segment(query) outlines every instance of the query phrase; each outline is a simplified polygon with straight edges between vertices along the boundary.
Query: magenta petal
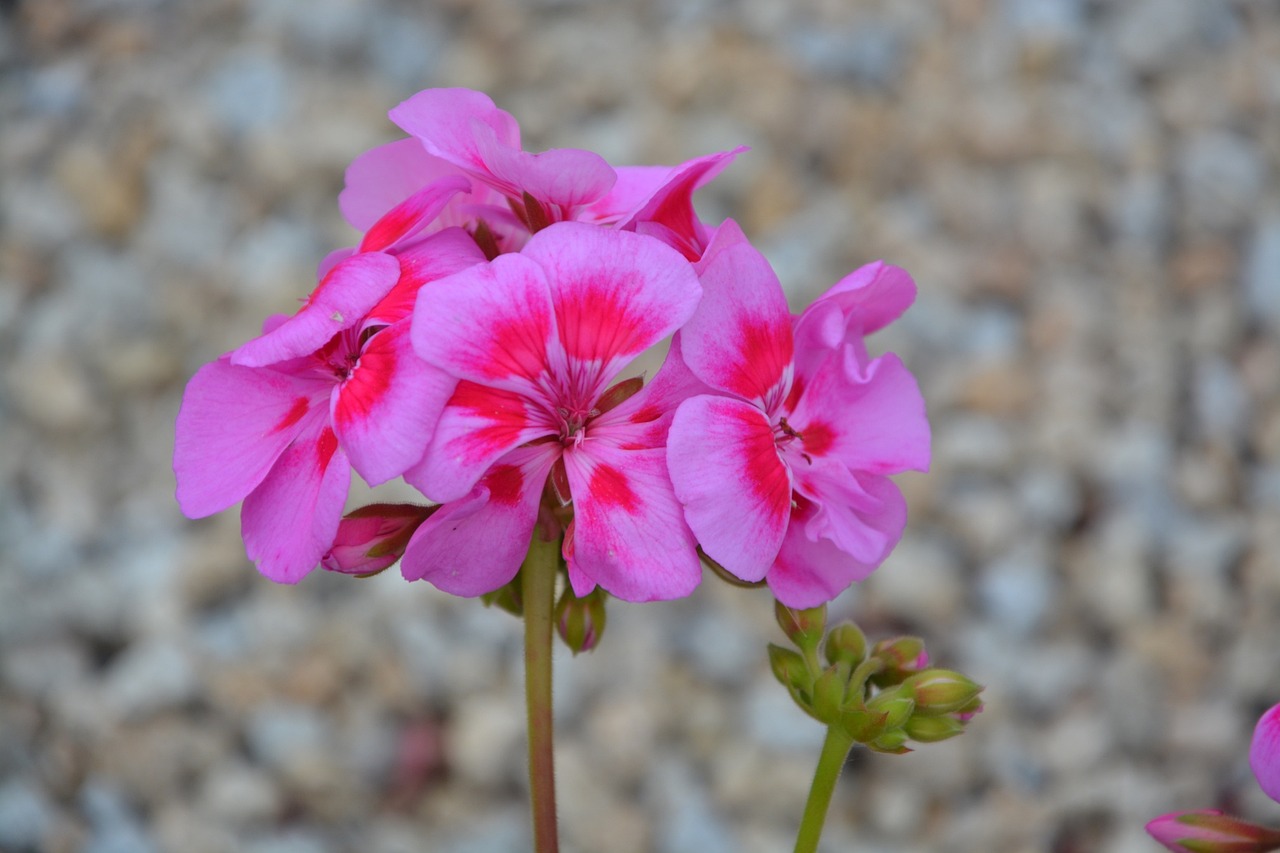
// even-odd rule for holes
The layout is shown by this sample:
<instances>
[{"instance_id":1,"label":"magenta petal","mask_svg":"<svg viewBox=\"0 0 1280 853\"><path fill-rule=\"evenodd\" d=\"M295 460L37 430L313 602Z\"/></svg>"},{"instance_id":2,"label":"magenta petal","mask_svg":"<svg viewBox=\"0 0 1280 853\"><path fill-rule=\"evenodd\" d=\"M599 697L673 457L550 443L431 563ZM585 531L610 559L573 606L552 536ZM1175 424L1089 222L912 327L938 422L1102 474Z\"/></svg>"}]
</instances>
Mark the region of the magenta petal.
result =
<instances>
[{"instance_id":1,"label":"magenta petal","mask_svg":"<svg viewBox=\"0 0 1280 853\"><path fill-rule=\"evenodd\" d=\"M679 333L673 339L667 356L655 377L636 394L613 409L598 416L592 423L591 436L597 438L613 438L620 444L629 444L646 447L666 447L669 426L679 405L685 400L697 395L714 393L710 387L694 376L682 359Z\"/></svg>"},{"instance_id":2,"label":"magenta petal","mask_svg":"<svg viewBox=\"0 0 1280 853\"><path fill-rule=\"evenodd\" d=\"M242 533L247 553L263 575L278 582L295 583L317 566L332 544L337 534L350 482L350 465L331 429L323 427L317 436L300 437L281 456L266 479L245 499L242 509Z\"/></svg>"},{"instance_id":3,"label":"magenta petal","mask_svg":"<svg viewBox=\"0 0 1280 853\"><path fill-rule=\"evenodd\" d=\"M788 606L801 609L815 607L833 599L852 583L866 578L876 566L862 563L838 547L829 538L811 539L804 531L815 510L812 505L803 504L792 513L791 522L777 557L766 577L769 588L777 599Z\"/></svg>"},{"instance_id":4,"label":"magenta petal","mask_svg":"<svg viewBox=\"0 0 1280 853\"><path fill-rule=\"evenodd\" d=\"M708 183L726 167L738 154L748 150L744 145L728 151L715 153L691 160L675 168L665 184L656 191L650 199L623 223L622 228L635 228L642 224L662 225L685 248L686 258L696 260L706 246L708 235L705 228L697 218L692 202L692 197L696 190Z\"/></svg>"},{"instance_id":5,"label":"magenta petal","mask_svg":"<svg viewBox=\"0 0 1280 853\"><path fill-rule=\"evenodd\" d=\"M405 132L419 139L428 152L468 171L486 175L488 168L480 149L482 144L489 142L516 149L520 147L519 126L511 115L499 109L487 95L477 91L459 88L438 88L421 91L389 111L389 118Z\"/></svg>"},{"instance_id":6,"label":"magenta petal","mask_svg":"<svg viewBox=\"0 0 1280 853\"><path fill-rule=\"evenodd\" d=\"M331 384L302 380L270 370L237 367L221 359L201 368L187 385L177 419L173 465L177 482L176 496L183 513L192 518L208 516L231 506L243 499L261 483L281 455L301 430L314 421L328 398Z\"/></svg>"},{"instance_id":7,"label":"magenta petal","mask_svg":"<svg viewBox=\"0 0 1280 853\"><path fill-rule=\"evenodd\" d=\"M705 553L737 577L753 582L763 578L776 557L788 524L792 488L788 469L779 457L771 425L760 410L742 401L725 397L698 396L683 402L675 414L668 437L668 465L676 494L684 508L687 521Z\"/></svg>"},{"instance_id":8,"label":"magenta petal","mask_svg":"<svg viewBox=\"0 0 1280 853\"><path fill-rule=\"evenodd\" d=\"M851 470L882 474L896 473L908 470L927 471L930 463L930 428L927 420L924 401L915 379L896 355L887 354L862 365L848 348L833 352L822 362L804 389L790 419L792 427L802 435L804 450L812 456L829 456L839 459Z\"/></svg>"},{"instance_id":9,"label":"magenta petal","mask_svg":"<svg viewBox=\"0 0 1280 853\"><path fill-rule=\"evenodd\" d=\"M554 149L539 153L529 153L482 138L478 147L493 185L518 199L527 193L539 202L557 207L562 215L603 197L616 182L615 172L604 159L593 152L576 149Z\"/></svg>"},{"instance_id":10,"label":"magenta petal","mask_svg":"<svg viewBox=\"0 0 1280 853\"><path fill-rule=\"evenodd\" d=\"M485 261L485 257L471 236L460 228L451 227L397 249L395 256L400 264L400 276L395 286L365 317L363 328L393 323L411 316L419 288L425 284L445 277Z\"/></svg>"},{"instance_id":11,"label":"magenta petal","mask_svg":"<svg viewBox=\"0 0 1280 853\"><path fill-rule=\"evenodd\" d=\"M878 261L859 268L843 278L812 304L809 310L819 310L827 304L836 304L845 316L848 330L859 335L868 335L887 325L902 314L915 300L916 286L907 272L899 267Z\"/></svg>"},{"instance_id":12,"label":"magenta petal","mask_svg":"<svg viewBox=\"0 0 1280 853\"><path fill-rule=\"evenodd\" d=\"M575 220L604 225L611 225L628 219L640 210L670 179L675 170L666 166L624 166L614 168L617 180L607 194L592 203L578 213Z\"/></svg>"},{"instance_id":13,"label":"magenta petal","mask_svg":"<svg viewBox=\"0 0 1280 853\"><path fill-rule=\"evenodd\" d=\"M1264 792L1275 801L1280 802L1280 705L1276 705L1264 713L1256 726L1249 751L1249 762L1255 776Z\"/></svg>"},{"instance_id":14,"label":"magenta petal","mask_svg":"<svg viewBox=\"0 0 1280 853\"><path fill-rule=\"evenodd\" d=\"M884 560L900 539L906 523L907 511L905 501L896 485L888 477L850 472L836 460L816 458L809 464L798 462L793 465L796 490L815 503L815 512L806 519L805 532L810 539L828 539L860 562L874 567Z\"/></svg>"},{"instance_id":15,"label":"magenta petal","mask_svg":"<svg viewBox=\"0 0 1280 853\"><path fill-rule=\"evenodd\" d=\"M701 566L695 551L696 546L673 493L663 449L623 450L602 441L567 450L564 457L574 503L573 557L577 573L586 576L611 594L626 601L668 600L689 595L701 579Z\"/></svg>"},{"instance_id":16,"label":"magenta petal","mask_svg":"<svg viewBox=\"0 0 1280 853\"><path fill-rule=\"evenodd\" d=\"M404 479L434 501L442 503L459 499L466 495L485 471L509 451L536 438L555 433L555 428L540 420L522 395L465 381L459 383L436 423L430 447L421 462L404 473Z\"/></svg>"},{"instance_id":17,"label":"magenta petal","mask_svg":"<svg viewBox=\"0 0 1280 853\"><path fill-rule=\"evenodd\" d=\"M411 336L416 351L427 361L463 379L529 392L537 387L537 378L547 371L547 350L555 334L551 297L542 267L521 255L502 255L490 263L473 266L420 290L414 312Z\"/></svg>"},{"instance_id":18,"label":"magenta petal","mask_svg":"<svg viewBox=\"0 0 1280 853\"><path fill-rule=\"evenodd\" d=\"M416 192L383 216L368 229L359 247L359 252L380 252L425 228L436 218L455 195L470 190L470 182L462 176L446 176L436 180Z\"/></svg>"},{"instance_id":19,"label":"magenta petal","mask_svg":"<svg viewBox=\"0 0 1280 853\"><path fill-rule=\"evenodd\" d=\"M321 281L297 314L271 331L241 346L230 354L231 363L249 367L269 365L313 353L339 332L354 325L393 288L400 275L400 265L394 257L380 253L358 254L337 263Z\"/></svg>"},{"instance_id":20,"label":"magenta petal","mask_svg":"<svg viewBox=\"0 0 1280 853\"><path fill-rule=\"evenodd\" d=\"M339 205L346 220L358 231L365 232L388 212L422 188L442 177L460 174L456 166L429 154L418 139L402 139L373 149L359 156L347 169L344 188L339 196Z\"/></svg>"},{"instance_id":21,"label":"magenta petal","mask_svg":"<svg viewBox=\"0 0 1280 853\"><path fill-rule=\"evenodd\" d=\"M409 324L407 320L380 330L368 340L350 377L332 397L332 423L356 470L372 487L400 475L420 460L426 451L435 423L457 384L457 380L422 361L413 351L409 341Z\"/></svg>"},{"instance_id":22,"label":"magenta petal","mask_svg":"<svg viewBox=\"0 0 1280 853\"><path fill-rule=\"evenodd\" d=\"M543 268L555 308L556 324L565 353L571 361L591 364L601 377L609 378L642 351L678 329L695 312L702 290L690 265L668 246L642 236L580 223L565 222L551 226L534 235L521 254Z\"/></svg>"},{"instance_id":23,"label":"magenta petal","mask_svg":"<svg viewBox=\"0 0 1280 853\"><path fill-rule=\"evenodd\" d=\"M756 402L771 410L778 402L790 380L793 349L791 318L780 283L764 257L743 239L719 251L700 274L704 295L693 316L680 332L685 362L696 375L713 387ZM732 234L736 227L727 221L720 234Z\"/></svg>"},{"instance_id":24,"label":"magenta petal","mask_svg":"<svg viewBox=\"0 0 1280 853\"><path fill-rule=\"evenodd\" d=\"M555 445L541 445L512 451L495 464L465 497L445 504L420 526L410 542L402 560L402 572L408 580L425 579L446 592L464 596L476 596L495 590L514 578L528 549L538 513L537 507L548 473L559 452Z\"/></svg>"}]
</instances>

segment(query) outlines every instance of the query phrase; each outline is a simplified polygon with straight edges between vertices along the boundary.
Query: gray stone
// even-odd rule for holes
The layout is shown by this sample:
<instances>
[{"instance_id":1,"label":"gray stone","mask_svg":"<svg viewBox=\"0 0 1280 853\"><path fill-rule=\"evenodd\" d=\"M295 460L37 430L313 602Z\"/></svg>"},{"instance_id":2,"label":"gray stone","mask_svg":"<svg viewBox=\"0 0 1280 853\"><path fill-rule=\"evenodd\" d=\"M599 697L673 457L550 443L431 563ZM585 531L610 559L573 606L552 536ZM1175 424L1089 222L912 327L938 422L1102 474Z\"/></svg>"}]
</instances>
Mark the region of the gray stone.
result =
<instances>
[{"instance_id":1,"label":"gray stone","mask_svg":"<svg viewBox=\"0 0 1280 853\"><path fill-rule=\"evenodd\" d=\"M986 613L996 626L1019 638L1030 636L1039 630L1057 594L1057 586L1052 569L1038 547L1024 547L984 568L978 582L978 594Z\"/></svg>"},{"instance_id":2,"label":"gray stone","mask_svg":"<svg viewBox=\"0 0 1280 853\"><path fill-rule=\"evenodd\" d=\"M0 847L12 850L34 850L40 848L53 822L53 807L42 790L28 781L14 778L0 784Z\"/></svg>"},{"instance_id":3,"label":"gray stone","mask_svg":"<svg viewBox=\"0 0 1280 853\"><path fill-rule=\"evenodd\" d=\"M255 50L242 50L228 56L206 81L203 93L213 114L228 132L238 135L266 128L283 120L289 107L291 83L286 70L277 59L269 54Z\"/></svg>"},{"instance_id":4,"label":"gray stone","mask_svg":"<svg viewBox=\"0 0 1280 853\"><path fill-rule=\"evenodd\" d=\"M199 683L190 659L183 650L170 641L159 639L149 639L132 645L116 660L107 675L104 690L107 701L117 714L124 718L143 717L160 710L177 707L194 698L199 692Z\"/></svg>"},{"instance_id":5,"label":"gray stone","mask_svg":"<svg viewBox=\"0 0 1280 853\"><path fill-rule=\"evenodd\" d=\"M1245 304L1253 315L1276 331L1280 331L1280 215L1274 212L1257 222L1252 236L1244 272L1244 286Z\"/></svg>"},{"instance_id":6,"label":"gray stone","mask_svg":"<svg viewBox=\"0 0 1280 853\"><path fill-rule=\"evenodd\" d=\"M661 794L664 818L659 822L655 848L663 853L731 853L741 848L734 838L735 834L730 826L713 808L706 798L701 785L695 781L686 766L674 760L668 760L652 768L655 787Z\"/></svg>"},{"instance_id":7,"label":"gray stone","mask_svg":"<svg viewBox=\"0 0 1280 853\"><path fill-rule=\"evenodd\" d=\"M1186 139L1179 151L1179 175L1192 228L1224 229L1237 226L1247 221L1265 183L1267 170L1265 161L1253 142L1247 138L1230 132L1214 129L1199 132Z\"/></svg>"},{"instance_id":8,"label":"gray stone","mask_svg":"<svg viewBox=\"0 0 1280 853\"><path fill-rule=\"evenodd\" d=\"M246 732L250 754L255 760L271 769L282 770L303 765L317 756L327 755L332 741L332 730L329 720L317 709L301 705L285 703L271 703L254 710L248 718Z\"/></svg>"}]
</instances>

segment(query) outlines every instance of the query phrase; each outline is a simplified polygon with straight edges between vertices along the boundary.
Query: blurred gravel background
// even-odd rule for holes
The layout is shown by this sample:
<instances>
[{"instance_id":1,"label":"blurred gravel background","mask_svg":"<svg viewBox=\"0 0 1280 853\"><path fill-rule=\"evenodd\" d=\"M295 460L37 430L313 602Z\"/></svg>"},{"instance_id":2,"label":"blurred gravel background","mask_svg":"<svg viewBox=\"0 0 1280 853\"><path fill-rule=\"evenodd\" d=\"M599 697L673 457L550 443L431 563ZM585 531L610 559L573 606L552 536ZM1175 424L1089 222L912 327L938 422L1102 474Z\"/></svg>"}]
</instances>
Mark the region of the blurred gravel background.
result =
<instances>
[{"instance_id":1,"label":"blurred gravel background","mask_svg":"<svg viewBox=\"0 0 1280 853\"><path fill-rule=\"evenodd\" d=\"M670 163L744 142L752 146L699 201L705 219L734 215L769 255L799 306L854 266L881 256L908 268L922 287L918 305L873 348L898 350L921 379L936 430L934 471L904 478L913 524L891 563L833 607L878 635L907 630L925 635L936 658L987 683L987 709L965 737L900 758L855 754L835 798L825 851L1155 852L1140 826L1159 812L1216 805L1280 824L1280 809L1255 788L1244 755L1253 720L1280 695L1280 6L1269 0L1084 0L521 2L514 0L4 0L0 6L0 851L513 853L528 849L518 621L390 575L364 582L316 574L294 589L263 580L242 557L236 512L188 523L172 503L171 430L182 386L198 366L255 334L262 316L297 304L327 250L354 242L335 205L346 163L396 134L384 111L419 88L448 84L483 88L522 122L528 147L594 147L615 163ZM822 733L771 681L763 644L775 638L768 597L708 582L690 601L612 608L606 644L591 656L558 659L559 781L567 852L756 853L789 850Z\"/></svg>"}]
</instances>

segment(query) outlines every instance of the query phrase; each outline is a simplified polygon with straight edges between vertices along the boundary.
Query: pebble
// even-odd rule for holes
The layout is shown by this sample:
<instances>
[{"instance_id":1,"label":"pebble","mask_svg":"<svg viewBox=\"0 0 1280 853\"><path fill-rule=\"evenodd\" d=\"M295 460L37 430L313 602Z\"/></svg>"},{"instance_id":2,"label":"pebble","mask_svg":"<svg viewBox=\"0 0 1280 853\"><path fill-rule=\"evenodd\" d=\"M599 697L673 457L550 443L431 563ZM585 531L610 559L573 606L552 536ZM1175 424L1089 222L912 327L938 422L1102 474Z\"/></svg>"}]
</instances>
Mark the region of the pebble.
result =
<instances>
[{"instance_id":1,"label":"pebble","mask_svg":"<svg viewBox=\"0 0 1280 853\"><path fill-rule=\"evenodd\" d=\"M109 707L122 719L140 718L161 710L179 707L195 698L201 688L188 654L171 642L159 639L153 639L129 646L113 664L106 676L104 694Z\"/></svg>"}]
</instances>

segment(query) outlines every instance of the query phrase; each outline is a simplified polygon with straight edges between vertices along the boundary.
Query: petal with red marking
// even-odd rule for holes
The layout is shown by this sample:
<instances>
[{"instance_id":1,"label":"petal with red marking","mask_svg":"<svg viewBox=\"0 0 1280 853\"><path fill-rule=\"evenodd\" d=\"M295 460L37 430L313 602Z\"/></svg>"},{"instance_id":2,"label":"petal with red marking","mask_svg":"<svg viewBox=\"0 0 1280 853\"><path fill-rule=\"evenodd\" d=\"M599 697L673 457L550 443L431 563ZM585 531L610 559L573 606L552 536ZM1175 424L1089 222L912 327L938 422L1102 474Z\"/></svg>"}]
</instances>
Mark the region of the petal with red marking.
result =
<instances>
[{"instance_id":1,"label":"petal with red marking","mask_svg":"<svg viewBox=\"0 0 1280 853\"><path fill-rule=\"evenodd\" d=\"M265 480L245 499L242 509L242 534L248 556L266 577L281 583L295 583L317 566L336 538L350 482L350 465L332 430L326 426L316 434L301 436L281 456Z\"/></svg>"},{"instance_id":2,"label":"petal with red marking","mask_svg":"<svg viewBox=\"0 0 1280 853\"><path fill-rule=\"evenodd\" d=\"M796 490L815 504L816 510L807 518L805 532L810 539L827 539L860 562L874 566L883 561L900 539L906 523L907 511L905 501L898 487L887 477L849 472L838 460L814 458L807 462L798 462L792 466Z\"/></svg>"},{"instance_id":3,"label":"petal with red marking","mask_svg":"<svg viewBox=\"0 0 1280 853\"><path fill-rule=\"evenodd\" d=\"M467 179L459 175L440 177L419 190L385 214L369 228L359 246L359 252L380 252L415 234L432 223L451 200L459 193L469 191L471 184Z\"/></svg>"},{"instance_id":4,"label":"petal with red marking","mask_svg":"<svg viewBox=\"0 0 1280 853\"><path fill-rule=\"evenodd\" d=\"M394 257L380 253L366 253L356 255L338 262L321 281L300 310L291 318L270 332L244 344L230 354L230 363L250 367L263 366L311 354L328 342L337 333L356 324L392 289L400 275L400 265Z\"/></svg>"},{"instance_id":5,"label":"petal with red marking","mask_svg":"<svg viewBox=\"0 0 1280 853\"><path fill-rule=\"evenodd\" d=\"M738 154L749 150L744 145L728 151L719 152L693 159L675 168L668 179L621 227L634 228L643 222L661 225L679 238L683 244L689 247L685 257L696 261L707 241L706 229L698 219L692 203L693 194L719 174Z\"/></svg>"},{"instance_id":6,"label":"petal with red marking","mask_svg":"<svg viewBox=\"0 0 1280 853\"><path fill-rule=\"evenodd\" d=\"M704 295L695 313L681 331L684 358L693 373L713 387L769 407L780 401L781 392L790 380L793 346L790 316L781 285L765 258L744 239L719 250L700 274ZM727 222L719 234L732 234L736 227Z\"/></svg>"},{"instance_id":7,"label":"petal with red marking","mask_svg":"<svg viewBox=\"0 0 1280 853\"><path fill-rule=\"evenodd\" d=\"M187 384L176 422L173 465L177 483L176 497L183 513L192 518L204 517L225 509L242 500L266 478L273 465L297 435L315 421L324 410L332 386L328 383L300 379L273 370L238 367L223 360L203 366Z\"/></svg>"},{"instance_id":8,"label":"petal with red marking","mask_svg":"<svg viewBox=\"0 0 1280 853\"><path fill-rule=\"evenodd\" d=\"M420 290L415 308L411 336L416 351L427 361L463 379L534 394L538 378L547 371L548 348L555 335L555 320L546 276L540 266L522 255L502 255L490 263L473 266Z\"/></svg>"},{"instance_id":9,"label":"petal with red marking","mask_svg":"<svg viewBox=\"0 0 1280 853\"><path fill-rule=\"evenodd\" d=\"M433 234L406 247L398 248L395 255L400 264L400 276L395 286L365 317L363 328L393 323L411 316L419 288L425 284L448 276L485 261L485 256L471 236L461 229L454 227Z\"/></svg>"},{"instance_id":10,"label":"petal with red marking","mask_svg":"<svg viewBox=\"0 0 1280 853\"><path fill-rule=\"evenodd\" d=\"M589 578L614 596L629 601L669 600L689 595L701 579L701 566L695 550L696 546L673 493L663 449L625 451L606 442L588 440L583 446L566 450L564 457L574 502L573 558L578 579L575 588L585 587L584 578Z\"/></svg>"},{"instance_id":11,"label":"petal with red marking","mask_svg":"<svg viewBox=\"0 0 1280 853\"><path fill-rule=\"evenodd\" d=\"M577 149L553 149L538 153L530 153L500 143L492 137L483 134L477 141L477 147L493 185L519 200L526 192L538 201L556 207L554 221L582 206L599 199L607 193L617 180L614 171L604 159L593 152Z\"/></svg>"},{"instance_id":12,"label":"petal with red marking","mask_svg":"<svg viewBox=\"0 0 1280 853\"><path fill-rule=\"evenodd\" d=\"M790 419L792 427L803 436L802 445L810 455L838 457L850 470L882 474L898 473L907 470L927 471L930 460L930 431L923 398L915 379L896 355L887 354L862 365L856 353L847 348L832 353L823 361L807 384Z\"/></svg>"},{"instance_id":13,"label":"petal with red marking","mask_svg":"<svg viewBox=\"0 0 1280 853\"><path fill-rule=\"evenodd\" d=\"M851 584L870 575L876 566L860 562L826 538L813 539L806 535L805 528L816 508L803 499L792 513L792 520L776 560L766 576L768 586L778 600L790 607L803 609L817 606L832 600Z\"/></svg>"},{"instance_id":14,"label":"petal with red marking","mask_svg":"<svg viewBox=\"0 0 1280 853\"><path fill-rule=\"evenodd\" d=\"M541 265L550 286L560 340L570 361L595 366L605 382L638 354L682 326L696 308L702 291L691 266L672 249L651 238L580 223L557 224L534 235L521 254Z\"/></svg>"},{"instance_id":15,"label":"petal with red marking","mask_svg":"<svg viewBox=\"0 0 1280 853\"><path fill-rule=\"evenodd\" d=\"M560 453L557 445L539 445L515 450L501 458L464 497L445 504L417 529L407 548L401 563L404 577L410 580L425 579L444 591L463 596L476 596L495 590L514 578L528 549L537 517L539 500L551 466Z\"/></svg>"},{"instance_id":16,"label":"petal with red marking","mask_svg":"<svg viewBox=\"0 0 1280 853\"><path fill-rule=\"evenodd\" d=\"M434 501L441 503L463 498L491 465L513 448L556 431L520 394L463 380L459 383L436 423L431 443L422 461L405 472L404 479Z\"/></svg>"},{"instance_id":17,"label":"petal with red marking","mask_svg":"<svg viewBox=\"0 0 1280 853\"><path fill-rule=\"evenodd\" d=\"M456 379L422 361L413 351L409 341L409 322L405 320L381 330L371 337L361 351L359 360L349 379L338 388L332 399L331 409L332 423L355 469L372 487L402 474L422 458L430 441L435 423L458 383Z\"/></svg>"},{"instance_id":18,"label":"petal with red marking","mask_svg":"<svg viewBox=\"0 0 1280 853\"><path fill-rule=\"evenodd\" d=\"M667 459L672 481L690 527L706 553L736 576L752 583L763 578L776 557L788 524L792 488L789 471L777 452L773 430L762 411L745 402L727 397L698 396L685 401L677 410L667 438Z\"/></svg>"},{"instance_id":19,"label":"petal with red marking","mask_svg":"<svg viewBox=\"0 0 1280 853\"><path fill-rule=\"evenodd\" d=\"M457 166L428 153L420 140L411 138L398 140L372 149L357 157L346 170L344 188L339 195L339 206L348 223L358 231L365 232L389 211L404 201L421 188L443 177L460 174Z\"/></svg>"}]
</instances>

